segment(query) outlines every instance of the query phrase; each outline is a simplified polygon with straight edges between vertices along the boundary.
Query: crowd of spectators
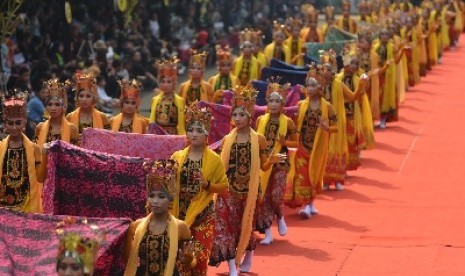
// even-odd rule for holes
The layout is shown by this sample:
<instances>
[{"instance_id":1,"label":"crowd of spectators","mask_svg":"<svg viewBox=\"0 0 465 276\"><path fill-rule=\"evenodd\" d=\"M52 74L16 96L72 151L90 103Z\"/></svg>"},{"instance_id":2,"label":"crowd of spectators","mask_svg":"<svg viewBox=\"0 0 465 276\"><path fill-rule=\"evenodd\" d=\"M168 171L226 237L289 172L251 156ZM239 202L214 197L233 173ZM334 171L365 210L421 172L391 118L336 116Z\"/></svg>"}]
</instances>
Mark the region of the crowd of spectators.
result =
<instances>
[{"instance_id":1,"label":"crowd of spectators","mask_svg":"<svg viewBox=\"0 0 465 276\"><path fill-rule=\"evenodd\" d=\"M20 9L16 31L13 35L1 42L1 55L2 73L8 77L6 88L10 90L15 89L28 90L34 100L30 106L35 108L39 112L30 112L30 120L35 121L42 119L40 114L42 98L40 94L44 80L54 77L64 80L70 79L77 70L92 70L97 77L101 107L105 112L105 106L110 109L114 99L119 97L119 88L117 80L135 78L142 82L145 91L150 91L157 86L156 61L175 55L181 60L179 74L186 74L190 48L204 50L209 53L208 65L213 65L215 61L214 49L216 44L228 45L238 52L239 40L239 32L245 27L262 29L265 44L271 40L272 20L282 19L299 13L300 5L310 1L294 0L266 0L265 2L256 0L239 0L235 1L223 0L128 0L127 3L136 3L131 20L127 22L125 13L119 11L114 1L94 1L90 0L70 1L72 9L72 23L67 23L65 15L64 1L58 0L25 1ZM69 112L74 108L73 97L70 92Z\"/></svg>"}]
</instances>

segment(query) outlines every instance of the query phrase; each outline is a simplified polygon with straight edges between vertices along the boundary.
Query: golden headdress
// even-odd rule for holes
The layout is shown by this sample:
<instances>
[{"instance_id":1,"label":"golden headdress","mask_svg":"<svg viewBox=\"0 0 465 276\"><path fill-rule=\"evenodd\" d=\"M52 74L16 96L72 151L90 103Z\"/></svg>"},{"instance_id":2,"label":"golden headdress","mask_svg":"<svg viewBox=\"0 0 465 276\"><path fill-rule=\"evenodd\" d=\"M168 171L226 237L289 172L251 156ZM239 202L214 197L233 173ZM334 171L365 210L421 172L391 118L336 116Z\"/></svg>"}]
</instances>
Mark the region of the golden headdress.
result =
<instances>
[{"instance_id":1,"label":"golden headdress","mask_svg":"<svg viewBox=\"0 0 465 276\"><path fill-rule=\"evenodd\" d=\"M324 12L326 20L333 19L335 19L335 7L331 5L332 6L327 6L324 8Z\"/></svg>"},{"instance_id":2,"label":"golden headdress","mask_svg":"<svg viewBox=\"0 0 465 276\"><path fill-rule=\"evenodd\" d=\"M296 18L291 17L287 19L286 22L287 25L289 30L292 31L294 29L299 29L299 31L302 27L302 21L300 19L296 19Z\"/></svg>"},{"instance_id":3,"label":"golden headdress","mask_svg":"<svg viewBox=\"0 0 465 276\"><path fill-rule=\"evenodd\" d=\"M357 45L353 42L349 42L351 43L346 43L343 49L341 54L342 56L343 66L349 66L353 58L357 57Z\"/></svg>"},{"instance_id":4,"label":"golden headdress","mask_svg":"<svg viewBox=\"0 0 465 276\"><path fill-rule=\"evenodd\" d=\"M268 86L266 92L266 97L269 101L271 93L275 92L279 94L283 103L285 103L290 86L291 86L290 83L286 83L282 85L278 82L282 79L279 77L272 77L267 80L268 84Z\"/></svg>"},{"instance_id":5,"label":"golden headdress","mask_svg":"<svg viewBox=\"0 0 465 276\"><path fill-rule=\"evenodd\" d=\"M156 66L157 64L158 79L160 80L165 77L173 78L174 82L178 81L177 80L178 72L177 64L179 61L177 57L173 57L167 60L157 61Z\"/></svg>"},{"instance_id":6,"label":"golden headdress","mask_svg":"<svg viewBox=\"0 0 465 276\"><path fill-rule=\"evenodd\" d=\"M349 0L343 0L342 3L342 10L345 11L349 11L350 13L351 5L351 4Z\"/></svg>"},{"instance_id":7,"label":"golden headdress","mask_svg":"<svg viewBox=\"0 0 465 276\"><path fill-rule=\"evenodd\" d=\"M47 101L52 100L56 100L61 102L65 104L67 100L67 86L66 84L61 82L56 78L55 78L44 82L43 85L44 87L47 91Z\"/></svg>"},{"instance_id":8,"label":"golden headdress","mask_svg":"<svg viewBox=\"0 0 465 276\"><path fill-rule=\"evenodd\" d=\"M323 50L321 50L319 51L320 57L320 63L322 64L329 63L334 66L335 64L336 66L336 53L334 52L335 51L331 49L327 51Z\"/></svg>"},{"instance_id":9,"label":"golden headdress","mask_svg":"<svg viewBox=\"0 0 465 276\"><path fill-rule=\"evenodd\" d=\"M323 72L324 70L323 65L319 64L317 64L313 62L309 66L309 70L307 74L307 81L309 78L313 78L316 79L319 85L322 85L324 82L324 77Z\"/></svg>"},{"instance_id":10,"label":"golden headdress","mask_svg":"<svg viewBox=\"0 0 465 276\"><path fill-rule=\"evenodd\" d=\"M200 64L201 68L205 70L207 57L207 52L203 51L198 51L194 49L190 49L190 62L189 64L191 68L194 63Z\"/></svg>"},{"instance_id":11,"label":"golden headdress","mask_svg":"<svg viewBox=\"0 0 465 276\"><path fill-rule=\"evenodd\" d=\"M2 116L3 120L10 118L25 118L27 114L27 107L28 93L25 91L20 91L16 90L8 91L6 93L2 93L1 97L2 101Z\"/></svg>"},{"instance_id":12,"label":"golden headdress","mask_svg":"<svg viewBox=\"0 0 465 276\"><path fill-rule=\"evenodd\" d=\"M273 33L277 32L281 32L285 35L286 34L286 30L285 25L281 24L277 21L273 21Z\"/></svg>"},{"instance_id":13,"label":"golden headdress","mask_svg":"<svg viewBox=\"0 0 465 276\"><path fill-rule=\"evenodd\" d=\"M85 274L92 275L94 268L95 260L97 256L99 245L101 243L105 240L105 231L101 230L97 225L89 225L86 219L80 222L73 218L70 217L57 224L56 231L59 239L59 243L57 259L57 267L63 258L68 257L74 258L82 267ZM75 225L78 223L84 224L89 226L87 231L82 230L78 232L64 229L71 225Z\"/></svg>"},{"instance_id":14,"label":"golden headdress","mask_svg":"<svg viewBox=\"0 0 465 276\"><path fill-rule=\"evenodd\" d=\"M82 90L87 90L93 93L95 97L95 99L98 99L97 86L96 80L93 74L91 73L86 73L78 72L74 74L74 91L77 95Z\"/></svg>"},{"instance_id":15,"label":"golden headdress","mask_svg":"<svg viewBox=\"0 0 465 276\"><path fill-rule=\"evenodd\" d=\"M171 201L177 194L177 180L178 162L173 160L157 160L153 162L146 162L143 164L144 168L148 173L146 177L146 189L148 193L151 190L156 190L165 192Z\"/></svg>"},{"instance_id":16,"label":"golden headdress","mask_svg":"<svg viewBox=\"0 0 465 276\"><path fill-rule=\"evenodd\" d=\"M301 8L302 12L306 15L307 21L310 23L317 23L318 21L318 10L316 10L314 6L310 4L303 4Z\"/></svg>"},{"instance_id":17,"label":"golden headdress","mask_svg":"<svg viewBox=\"0 0 465 276\"><path fill-rule=\"evenodd\" d=\"M231 61L231 52L229 46L223 47L221 45L217 45L215 46L216 52L216 58L218 63L230 63Z\"/></svg>"},{"instance_id":18,"label":"golden headdress","mask_svg":"<svg viewBox=\"0 0 465 276\"><path fill-rule=\"evenodd\" d=\"M255 32L251 29L246 28L240 32L240 45L242 46L245 42L249 42L252 44L254 44L256 39L255 36L256 36Z\"/></svg>"},{"instance_id":19,"label":"golden headdress","mask_svg":"<svg viewBox=\"0 0 465 276\"><path fill-rule=\"evenodd\" d=\"M130 98L135 100L136 102L137 107L139 107L141 99L140 98L140 93L141 95L140 88L140 83L135 79L131 80L133 81L125 80L118 81L121 91L121 95L120 99L122 103L125 99L126 99Z\"/></svg>"},{"instance_id":20,"label":"golden headdress","mask_svg":"<svg viewBox=\"0 0 465 276\"><path fill-rule=\"evenodd\" d=\"M254 107L258 93L258 91L253 88L252 85L248 84L249 85L241 86L237 86L235 90L235 94L233 98L233 103L231 111L232 111L237 107L241 107L251 115L253 115L254 111Z\"/></svg>"},{"instance_id":21,"label":"golden headdress","mask_svg":"<svg viewBox=\"0 0 465 276\"><path fill-rule=\"evenodd\" d=\"M213 118L210 107L200 107L199 102L195 101L190 104L190 105L185 107L185 113L186 127L188 127L194 124L199 124L203 126L207 132L209 132L211 127L211 122Z\"/></svg>"}]
</instances>

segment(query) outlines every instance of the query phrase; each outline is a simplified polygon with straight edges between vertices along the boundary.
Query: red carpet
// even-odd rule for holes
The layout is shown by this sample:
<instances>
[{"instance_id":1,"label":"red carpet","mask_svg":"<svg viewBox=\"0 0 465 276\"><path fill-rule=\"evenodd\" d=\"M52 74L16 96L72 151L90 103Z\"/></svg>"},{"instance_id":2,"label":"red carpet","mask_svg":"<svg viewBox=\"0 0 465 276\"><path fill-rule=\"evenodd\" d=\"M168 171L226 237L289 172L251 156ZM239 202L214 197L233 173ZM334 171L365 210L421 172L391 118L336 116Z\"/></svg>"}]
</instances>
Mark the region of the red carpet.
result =
<instances>
[{"instance_id":1,"label":"red carpet","mask_svg":"<svg viewBox=\"0 0 465 276\"><path fill-rule=\"evenodd\" d=\"M362 167L355 172L351 172L343 192L328 191L315 201L320 213L307 220L301 220L296 214L297 210L286 209L289 232L286 237L279 237L275 224L273 230L275 240L271 246L257 246L251 273L241 275L398 275L465 275L465 171L465 54L464 35L460 47L444 54L443 63L433 68L421 83L407 92L405 103L401 105L399 122L389 124L386 130L376 130L377 149L362 153ZM219 268L209 268L209 275L227 275L227 264L223 263Z\"/></svg>"}]
</instances>

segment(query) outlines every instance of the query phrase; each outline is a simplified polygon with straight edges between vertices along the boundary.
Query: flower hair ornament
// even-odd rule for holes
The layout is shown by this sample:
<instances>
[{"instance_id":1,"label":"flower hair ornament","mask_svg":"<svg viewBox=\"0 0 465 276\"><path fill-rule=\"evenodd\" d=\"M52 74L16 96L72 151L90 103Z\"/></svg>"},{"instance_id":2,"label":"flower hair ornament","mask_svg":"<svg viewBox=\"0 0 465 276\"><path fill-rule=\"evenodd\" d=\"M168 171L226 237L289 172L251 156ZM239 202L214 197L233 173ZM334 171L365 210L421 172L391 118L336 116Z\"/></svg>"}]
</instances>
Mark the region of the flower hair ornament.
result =
<instances>
[{"instance_id":1,"label":"flower hair ornament","mask_svg":"<svg viewBox=\"0 0 465 276\"><path fill-rule=\"evenodd\" d=\"M152 190L161 191L166 194L171 202L177 194L177 180L178 162L173 160L157 160L152 162L144 162L143 166L144 170L148 172L146 179L146 189L148 194Z\"/></svg>"},{"instance_id":2,"label":"flower hair ornament","mask_svg":"<svg viewBox=\"0 0 465 276\"><path fill-rule=\"evenodd\" d=\"M78 72L74 74L74 85L73 89L76 96L77 97L79 92L83 90L87 90L93 93L95 99L98 99L97 86L96 80L94 75L91 73L88 73Z\"/></svg>"},{"instance_id":3,"label":"flower hair ornament","mask_svg":"<svg viewBox=\"0 0 465 276\"><path fill-rule=\"evenodd\" d=\"M59 241L57 259L57 270L62 260L66 257L70 257L76 260L83 270L84 274L89 275L93 274L95 262L100 244L105 240L106 232L98 227L97 225L88 223L87 219L79 220L72 217L68 217L57 224L56 231ZM73 230L72 228L76 229L79 224L83 224L87 226L85 230L80 227L80 231Z\"/></svg>"},{"instance_id":4,"label":"flower hair ornament","mask_svg":"<svg viewBox=\"0 0 465 276\"><path fill-rule=\"evenodd\" d=\"M186 127L189 127L193 125L199 125L203 127L207 133L209 133L211 126L211 122L213 118L210 107L200 107L198 101L193 101L190 105L185 107L185 115Z\"/></svg>"},{"instance_id":5,"label":"flower hair ornament","mask_svg":"<svg viewBox=\"0 0 465 276\"><path fill-rule=\"evenodd\" d=\"M2 116L3 120L10 118L25 118L27 115L27 102L29 95L27 91L22 91L14 89L9 91L3 92L1 93L2 105Z\"/></svg>"}]
</instances>

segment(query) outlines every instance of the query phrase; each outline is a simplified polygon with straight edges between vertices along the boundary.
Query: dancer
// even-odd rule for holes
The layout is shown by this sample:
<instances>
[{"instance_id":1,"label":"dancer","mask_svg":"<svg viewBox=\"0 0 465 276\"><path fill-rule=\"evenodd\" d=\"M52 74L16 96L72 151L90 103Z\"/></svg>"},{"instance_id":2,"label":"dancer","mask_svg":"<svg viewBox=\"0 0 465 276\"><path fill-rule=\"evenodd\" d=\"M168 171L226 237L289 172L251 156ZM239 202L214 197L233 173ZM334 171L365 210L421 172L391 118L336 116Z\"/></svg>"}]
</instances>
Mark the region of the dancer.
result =
<instances>
[{"instance_id":1,"label":"dancer","mask_svg":"<svg viewBox=\"0 0 465 276\"><path fill-rule=\"evenodd\" d=\"M193 101L202 101L211 102L213 99L213 90L212 86L208 82L203 79L203 75L205 70L206 65L207 53L205 52L199 52L191 49L191 55L189 67L189 80L181 84L179 88L179 94L185 101L186 105L190 105Z\"/></svg>"},{"instance_id":2,"label":"dancer","mask_svg":"<svg viewBox=\"0 0 465 276\"><path fill-rule=\"evenodd\" d=\"M210 78L208 81L213 88L214 91L213 102L219 104L223 104L223 91L228 90L233 90L239 82L238 78L231 73L232 63L231 53L229 47L222 48L219 44L216 47L216 51L217 65L218 73Z\"/></svg>"},{"instance_id":3,"label":"dancer","mask_svg":"<svg viewBox=\"0 0 465 276\"><path fill-rule=\"evenodd\" d=\"M146 183L147 199L147 207L149 214L145 217L134 222L130 227L124 252L125 258L128 258L126 269L124 273L125 276L142 275L162 275L167 276L178 275L177 272L190 272L191 268L195 266L196 260L193 251L193 243L189 241L191 237L190 229L185 222L177 219L171 214L169 209L177 194L177 182L176 177L178 169L178 165L176 161L168 160L159 160L152 163L144 163L144 167L148 172Z\"/></svg>"},{"instance_id":4,"label":"dancer","mask_svg":"<svg viewBox=\"0 0 465 276\"><path fill-rule=\"evenodd\" d=\"M121 112L115 116L110 119L110 123L112 131L116 132L137 133L141 134L145 134L147 130L147 120L138 113L138 109L140 105L140 86L135 79L130 82L125 80L119 82L121 91L120 103L121 105Z\"/></svg>"},{"instance_id":5,"label":"dancer","mask_svg":"<svg viewBox=\"0 0 465 276\"><path fill-rule=\"evenodd\" d=\"M73 89L76 97L76 101L78 106L73 112L69 113L66 117L67 120L78 128L80 135L86 127L102 129L109 129L110 127L107 116L103 113L97 110L95 106L98 100L97 87L95 79L92 74L88 74L76 73L74 76L74 87Z\"/></svg>"},{"instance_id":6,"label":"dancer","mask_svg":"<svg viewBox=\"0 0 465 276\"><path fill-rule=\"evenodd\" d=\"M254 238L252 234L256 203L259 191L259 181L260 169L266 170L281 159L276 155L269 160L265 152L267 147L265 137L255 132L251 127L251 122L255 100L257 92L245 87L244 90L237 94L234 100L231 116L235 127L222 141L222 149L221 156L230 184L229 191L218 195L215 207L216 219L214 240L209 265L218 265L224 261L228 261L229 275L237 276L237 265L241 262L240 271L245 272L250 271L255 243ZM244 252L246 252L243 260L241 264Z\"/></svg>"},{"instance_id":7,"label":"dancer","mask_svg":"<svg viewBox=\"0 0 465 276\"><path fill-rule=\"evenodd\" d=\"M295 19L291 17L286 21L288 32L291 35L284 41L285 45L289 48L290 52L291 59L290 63L294 65L300 66L304 66L306 51L305 41L300 37L300 32L302 27L302 23L299 19Z\"/></svg>"},{"instance_id":8,"label":"dancer","mask_svg":"<svg viewBox=\"0 0 465 276\"><path fill-rule=\"evenodd\" d=\"M264 135L267 142L266 155L271 156L278 154L281 160L287 158L288 154L287 147L297 147L297 137L296 128L292 119L283 114L283 109L285 105L287 93L290 87L290 84L279 85L278 78L268 85L267 93L268 107L266 114L257 118L257 133ZM279 235L283 236L287 234L287 226L284 219L282 208L286 186L287 174L290 166L287 159L282 162L275 163L272 167L265 171L260 175L261 197L263 198L257 207L256 229L265 234L265 238L260 243L266 245L271 244L273 240L271 228L270 228L275 215L277 219Z\"/></svg>"},{"instance_id":9,"label":"dancer","mask_svg":"<svg viewBox=\"0 0 465 276\"><path fill-rule=\"evenodd\" d=\"M152 100L150 119L150 123L155 123L162 127L168 134L175 135L184 135L185 133L184 111L185 103L184 99L175 93L175 89L177 81L177 64L178 60L175 58L168 60L159 62L157 66L158 68L158 76L160 83L160 85L158 93Z\"/></svg>"},{"instance_id":10,"label":"dancer","mask_svg":"<svg viewBox=\"0 0 465 276\"><path fill-rule=\"evenodd\" d=\"M250 81L259 79L261 70L261 66L257 59L253 54L253 48L254 46L253 41L256 34L252 30L246 29L240 33L240 47L242 52L240 56L234 60L233 68L234 68L233 74L239 79L240 85L247 85Z\"/></svg>"},{"instance_id":11,"label":"dancer","mask_svg":"<svg viewBox=\"0 0 465 276\"><path fill-rule=\"evenodd\" d=\"M289 47L284 43L285 37L285 26L280 24L275 21L273 27L273 41L265 47L264 52L265 56L267 59L267 65L269 65L272 58L288 63L291 63L291 53Z\"/></svg>"},{"instance_id":12,"label":"dancer","mask_svg":"<svg viewBox=\"0 0 465 276\"><path fill-rule=\"evenodd\" d=\"M212 116L209 110L200 108L198 103L194 102L186 110L186 119L188 147L173 154L171 158L179 163L177 174L177 195L172 203L171 212L175 217L184 221L190 229L192 234L197 263L191 272L192 276L201 275L207 275L208 262L212 246L215 223L214 194L228 191L228 180L220 156L207 147L207 138L210 127Z\"/></svg>"}]
</instances>

